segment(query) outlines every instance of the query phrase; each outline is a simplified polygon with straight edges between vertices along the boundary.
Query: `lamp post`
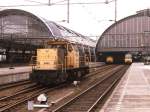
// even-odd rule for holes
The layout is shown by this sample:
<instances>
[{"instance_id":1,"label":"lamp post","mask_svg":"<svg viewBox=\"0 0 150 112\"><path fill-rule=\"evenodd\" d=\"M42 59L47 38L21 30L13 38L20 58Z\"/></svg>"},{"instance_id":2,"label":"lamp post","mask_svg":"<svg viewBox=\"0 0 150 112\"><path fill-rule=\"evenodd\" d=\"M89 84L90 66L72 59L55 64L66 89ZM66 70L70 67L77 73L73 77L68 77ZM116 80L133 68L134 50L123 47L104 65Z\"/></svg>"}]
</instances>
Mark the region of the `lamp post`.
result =
<instances>
[{"instance_id":1,"label":"lamp post","mask_svg":"<svg viewBox=\"0 0 150 112\"><path fill-rule=\"evenodd\" d=\"M117 20L117 0L114 0L115 4L115 8L114 13L115 13L114 22L118 21ZM105 2L105 4L109 4L111 1L110 2L107 0Z\"/></svg>"},{"instance_id":2,"label":"lamp post","mask_svg":"<svg viewBox=\"0 0 150 112\"><path fill-rule=\"evenodd\" d=\"M48 0L48 4L50 7L51 3L51 0Z\"/></svg>"},{"instance_id":3,"label":"lamp post","mask_svg":"<svg viewBox=\"0 0 150 112\"><path fill-rule=\"evenodd\" d=\"M70 0L67 0L67 23L69 23L70 19Z\"/></svg>"},{"instance_id":4,"label":"lamp post","mask_svg":"<svg viewBox=\"0 0 150 112\"><path fill-rule=\"evenodd\" d=\"M115 0L115 23L117 20L117 0Z\"/></svg>"}]
</instances>

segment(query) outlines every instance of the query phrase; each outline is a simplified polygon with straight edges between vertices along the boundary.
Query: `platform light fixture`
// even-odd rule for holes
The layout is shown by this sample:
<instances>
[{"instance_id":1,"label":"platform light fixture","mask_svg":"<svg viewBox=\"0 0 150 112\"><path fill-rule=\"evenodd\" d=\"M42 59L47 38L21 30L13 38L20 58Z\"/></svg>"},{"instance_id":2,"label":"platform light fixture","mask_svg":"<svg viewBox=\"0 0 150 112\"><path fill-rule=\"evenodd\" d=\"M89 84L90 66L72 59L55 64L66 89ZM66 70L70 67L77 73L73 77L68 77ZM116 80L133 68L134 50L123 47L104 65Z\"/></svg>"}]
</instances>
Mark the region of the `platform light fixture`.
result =
<instances>
[{"instance_id":1,"label":"platform light fixture","mask_svg":"<svg viewBox=\"0 0 150 112\"><path fill-rule=\"evenodd\" d=\"M58 22L67 22L67 20L61 20L59 21L55 21Z\"/></svg>"},{"instance_id":2,"label":"platform light fixture","mask_svg":"<svg viewBox=\"0 0 150 112\"><path fill-rule=\"evenodd\" d=\"M51 3L51 0L48 0L48 4L50 7Z\"/></svg>"}]
</instances>

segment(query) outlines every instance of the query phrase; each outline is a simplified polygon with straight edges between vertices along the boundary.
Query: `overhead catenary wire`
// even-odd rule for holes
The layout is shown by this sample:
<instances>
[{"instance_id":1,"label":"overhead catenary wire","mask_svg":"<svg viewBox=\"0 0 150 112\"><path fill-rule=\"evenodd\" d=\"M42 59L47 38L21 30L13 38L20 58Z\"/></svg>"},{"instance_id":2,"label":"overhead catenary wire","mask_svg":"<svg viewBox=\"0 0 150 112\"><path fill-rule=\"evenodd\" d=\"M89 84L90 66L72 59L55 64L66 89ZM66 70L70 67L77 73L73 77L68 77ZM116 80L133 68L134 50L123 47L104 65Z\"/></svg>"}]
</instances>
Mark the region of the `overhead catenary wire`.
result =
<instances>
[{"instance_id":1,"label":"overhead catenary wire","mask_svg":"<svg viewBox=\"0 0 150 112\"><path fill-rule=\"evenodd\" d=\"M110 3L116 0L112 0L110 1L106 2L108 3L104 2L71 2L70 5L93 5L106 4ZM67 5L67 3L62 3L60 4L55 4L58 5Z\"/></svg>"},{"instance_id":2,"label":"overhead catenary wire","mask_svg":"<svg viewBox=\"0 0 150 112\"><path fill-rule=\"evenodd\" d=\"M92 17L90 18L95 20L95 21L99 22L96 18L94 14L93 16L93 14L89 9L88 11L88 7L87 9L85 5L82 5L82 8Z\"/></svg>"},{"instance_id":3,"label":"overhead catenary wire","mask_svg":"<svg viewBox=\"0 0 150 112\"><path fill-rule=\"evenodd\" d=\"M30 0L23 0L25 1L35 3L43 4L44 3L36 1Z\"/></svg>"},{"instance_id":4,"label":"overhead catenary wire","mask_svg":"<svg viewBox=\"0 0 150 112\"><path fill-rule=\"evenodd\" d=\"M24 0L27 1L37 3L39 4L33 4L29 5L27 4L13 5L0 5L0 7L20 7L33 6L49 6L49 4L50 3L35 2L37 1L29 0ZM110 1L106 2L108 3L104 2L70 2L69 5L93 5L106 4L110 3L116 0L112 0ZM61 3L66 1L68 0L63 0L61 1L55 2L50 4L51 5L66 5L69 3Z\"/></svg>"},{"instance_id":5,"label":"overhead catenary wire","mask_svg":"<svg viewBox=\"0 0 150 112\"><path fill-rule=\"evenodd\" d=\"M61 0L63 1L54 2L53 5L57 4L56 5L59 3L65 2L69 0Z\"/></svg>"},{"instance_id":6,"label":"overhead catenary wire","mask_svg":"<svg viewBox=\"0 0 150 112\"><path fill-rule=\"evenodd\" d=\"M2 5L0 6L1 8L8 7L20 7L33 6L47 6L49 5L44 3L42 4L38 4L26 5L20 4L22 5Z\"/></svg>"},{"instance_id":7,"label":"overhead catenary wire","mask_svg":"<svg viewBox=\"0 0 150 112\"><path fill-rule=\"evenodd\" d=\"M42 5L47 3L45 3L40 2L33 0L35 1L31 0L23 0L25 1L35 3L41 4ZM68 0L60 0L62 1L52 2L53 5L67 1ZM48 0L48 4L51 5L51 0Z\"/></svg>"},{"instance_id":8,"label":"overhead catenary wire","mask_svg":"<svg viewBox=\"0 0 150 112\"><path fill-rule=\"evenodd\" d=\"M48 6L48 3L44 3L38 2L35 0L24 0L30 2L36 3L38 4L33 4L25 5L27 4L19 5L12 5L0 6L3 7L17 7L24 6L22 7L27 6ZM116 1L114 0L108 0L108 2L106 3L105 1L101 2L84 2L86 3L82 2L73 2L73 1L68 4L73 5L96 5L103 4L107 4L111 2ZM67 1L69 0L62 0L55 2L51 2L51 5L67 5ZM96 19L96 17L92 14L91 14L93 19L97 20ZM86 36L89 37L97 37L95 36ZM92 11L88 11L89 15L91 12ZM50 0L52 1L54 0Z\"/></svg>"}]
</instances>

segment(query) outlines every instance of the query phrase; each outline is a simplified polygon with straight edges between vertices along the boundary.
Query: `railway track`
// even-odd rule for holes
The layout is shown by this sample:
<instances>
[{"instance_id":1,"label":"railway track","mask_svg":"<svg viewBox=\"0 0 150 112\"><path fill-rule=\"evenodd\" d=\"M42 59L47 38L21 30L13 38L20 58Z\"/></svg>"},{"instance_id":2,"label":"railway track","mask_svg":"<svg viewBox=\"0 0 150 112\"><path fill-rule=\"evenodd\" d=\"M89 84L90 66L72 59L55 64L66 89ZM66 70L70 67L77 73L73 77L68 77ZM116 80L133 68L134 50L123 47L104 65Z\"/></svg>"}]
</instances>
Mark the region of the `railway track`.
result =
<instances>
[{"instance_id":1,"label":"railway track","mask_svg":"<svg viewBox=\"0 0 150 112\"><path fill-rule=\"evenodd\" d=\"M39 92L44 89L42 88L38 87L40 86L33 87L35 86L31 86L27 88L17 92L8 96L0 98L0 105L1 109L0 107L0 112L2 112L14 106L23 101L28 97L31 97L29 96L35 93Z\"/></svg>"},{"instance_id":2,"label":"railway track","mask_svg":"<svg viewBox=\"0 0 150 112\"><path fill-rule=\"evenodd\" d=\"M0 91L2 91L8 89L13 88L24 85L30 84L34 83L29 80L22 80L24 81L15 82L6 84L0 85ZM92 68L92 73L90 73L84 77L88 77L94 75L96 73L98 73L96 72L101 70L104 71L106 69L108 69L112 67L112 65L104 65L100 67L92 67L91 70ZM95 72L95 70L96 70L96 71Z\"/></svg>"},{"instance_id":3,"label":"railway track","mask_svg":"<svg viewBox=\"0 0 150 112\"><path fill-rule=\"evenodd\" d=\"M48 88L37 86L33 85L35 86L29 86L25 88L24 88L20 91L19 92L15 92L14 94L9 95L5 97L1 97L0 100L0 112L2 112L10 109L13 108L18 105L24 102L33 98L34 98L40 94L44 92L45 93L49 92L50 91L55 89L53 88L58 88L60 87ZM111 68L114 68L114 65L105 65L107 66L103 66L99 68L96 68L97 70L87 75L87 77L91 77L93 75L98 73L98 71L102 73L107 70ZM19 83L15 84L15 82L13 86L12 84L12 87L19 86ZM28 80L27 82L23 82L21 83L20 81L20 84L27 84ZM11 88L11 86L8 86L8 88ZM62 84L61 86L63 86Z\"/></svg>"},{"instance_id":4,"label":"railway track","mask_svg":"<svg viewBox=\"0 0 150 112\"><path fill-rule=\"evenodd\" d=\"M38 86L27 88L23 90L18 92L6 97L0 98L0 112L3 112L8 111L12 108L19 105L20 104L24 103L24 102L32 99L36 97L40 94L50 92L48 91L52 91L59 88L66 86L66 84L63 84L52 88L42 87L43 86Z\"/></svg>"},{"instance_id":5,"label":"railway track","mask_svg":"<svg viewBox=\"0 0 150 112\"><path fill-rule=\"evenodd\" d=\"M37 86L37 84L30 81L21 81L23 82L14 83L13 82L11 86L10 84L8 85L2 86L2 88L0 88L0 100L7 97L19 92L20 91L27 90L25 89L31 88Z\"/></svg>"},{"instance_id":6,"label":"railway track","mask_svg":"<svg viewBox=\"0 0 150 112\"><path fill-rule=\"evenodd\" d=\"M32 83L30 80L22 80L24 81L15 82L6 84L0 85L0 91L3 90L15 87L27 84Z\"/></svg>"},{"instance_id":7,"label":"railway track","mask_svg":"<svg viewBox=\"0 0 150 112\"><path fill-rule=\"evenodd\" d=\"M90 77L94 75L100 73L98 74L105 72L105 71L113 68L119 65L106 65L99 67L95 67L95 70L94 70L90 73L85 76L84 78Z\"/></svg>"},{"instance_id":8,"label":"railway track","mask_svg":"<svg viewBox=\"0 0 150 112\"><path fill-rule=\"evenodd\" d=\"M123 67L125 66L121 65L119 66L108 72L107 71L107 75L105 74L100 80L90 87L73 98L61 106L52 111L53 112L95 112L95 110L94 110L97 105L99 101L101 101L104 97L115 84L122 76L127 69L129 67Z\"/></svg>"}]
</instances>

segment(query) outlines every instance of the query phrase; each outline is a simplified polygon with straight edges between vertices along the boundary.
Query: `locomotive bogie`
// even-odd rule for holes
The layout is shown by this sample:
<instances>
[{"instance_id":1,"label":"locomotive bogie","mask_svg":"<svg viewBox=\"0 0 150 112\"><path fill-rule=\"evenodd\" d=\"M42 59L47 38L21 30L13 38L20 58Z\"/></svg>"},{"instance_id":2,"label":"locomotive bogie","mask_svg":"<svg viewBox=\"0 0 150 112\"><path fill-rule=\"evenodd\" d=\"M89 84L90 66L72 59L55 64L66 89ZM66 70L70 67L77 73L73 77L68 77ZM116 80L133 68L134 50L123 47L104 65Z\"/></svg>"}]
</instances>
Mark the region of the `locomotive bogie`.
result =
<instances>
[{"instance_id":1,"label":"locomotive bogie","mask_svg":"<svg viewBox=\"0 0 150 112\"><path fill-rule=\"evenodd\" d=\"M89 73L89 67L83 67L85 68L69 69L63 72L60 70L34 70L30 75L30 80L31 80L38 83L46 85L57 84L67 81L79 80L85 75L88 73Z\"/></svg>"}]
</instances>

